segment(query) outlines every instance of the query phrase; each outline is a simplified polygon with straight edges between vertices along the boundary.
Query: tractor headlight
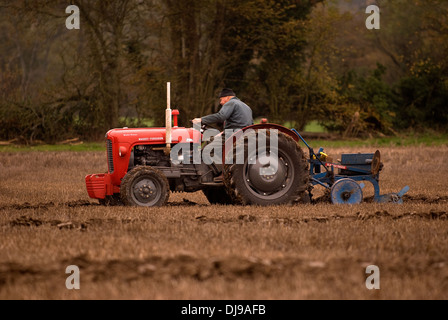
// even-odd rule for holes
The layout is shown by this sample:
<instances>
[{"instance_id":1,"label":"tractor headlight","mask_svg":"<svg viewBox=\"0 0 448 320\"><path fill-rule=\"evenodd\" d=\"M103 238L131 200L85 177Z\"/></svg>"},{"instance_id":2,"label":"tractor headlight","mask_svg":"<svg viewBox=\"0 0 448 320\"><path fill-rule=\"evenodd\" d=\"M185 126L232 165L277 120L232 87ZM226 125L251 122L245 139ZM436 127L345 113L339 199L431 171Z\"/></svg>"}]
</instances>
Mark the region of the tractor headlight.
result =
<instances>
[{"instance_id":1,"label":"tractor headlight","mask_svg":"<svg viewBox=\"0 0 448 320\"><path fill-rule=\"evenodd\" d=\"M124 157L127 153L127 148L123 146L119 147L119 155L120 157Z\"/></svg>"}]
</instances>

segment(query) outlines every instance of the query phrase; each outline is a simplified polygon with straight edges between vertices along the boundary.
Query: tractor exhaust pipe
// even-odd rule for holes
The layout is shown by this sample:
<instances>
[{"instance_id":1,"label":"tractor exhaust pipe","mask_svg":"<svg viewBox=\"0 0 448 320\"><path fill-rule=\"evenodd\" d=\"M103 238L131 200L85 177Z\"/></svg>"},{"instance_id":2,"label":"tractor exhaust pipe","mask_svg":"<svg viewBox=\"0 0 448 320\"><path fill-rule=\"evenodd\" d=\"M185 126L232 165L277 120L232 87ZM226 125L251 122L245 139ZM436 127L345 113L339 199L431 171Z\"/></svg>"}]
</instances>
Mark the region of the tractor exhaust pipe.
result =
<instances>
[{"instance_id":1,"label":"tractor exhaust pipe","mask_svg":"<svg viewBox=\"0 0 448 320\"><path fill-rule=\"evenodd\" d=\"M172 115L171 104L171 97L170 82L168 82L167 85L167 100L166 119L166 145L165 152L167 155L170 154L171 150L172 136L172 121L171 119Z\"/></svg>"}]
</instances>

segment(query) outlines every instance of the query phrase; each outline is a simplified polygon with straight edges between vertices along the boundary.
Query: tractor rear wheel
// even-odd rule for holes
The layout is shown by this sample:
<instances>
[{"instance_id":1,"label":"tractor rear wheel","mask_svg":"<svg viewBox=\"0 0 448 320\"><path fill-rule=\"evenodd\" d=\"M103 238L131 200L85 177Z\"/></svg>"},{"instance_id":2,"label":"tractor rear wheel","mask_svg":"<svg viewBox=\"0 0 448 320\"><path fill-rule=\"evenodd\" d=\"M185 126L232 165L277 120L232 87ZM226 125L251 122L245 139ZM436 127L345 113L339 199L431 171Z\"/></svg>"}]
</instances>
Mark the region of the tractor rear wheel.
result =
<instances>
[{"instance_id":1,"label":"tractor rear wheel","mask_svg":"<svg viewBox=\"0 0 448 320\"><path fill-rule=\"evenodd\" d=\"M133 169L126 174L122 181L120 189L121 195L121 199L125 205L132 206L142 206L147 207L164 206L168 202L169 194L169 184L165 175L160 171L151 167L141 166Z\"/></svg>"},{"instance_id":2,"label":"tractor rear wheel","mask_svg":"<svg viewBox=\"0 0 448 320\"><path fill-rule=\"evenodd\" d=\"M257 205L264 206L290 204L301 202L306 198L306 193L309 187L309 180L308 163L302 150L293 138L278 131L278 146L277 150L271 150L271 141L274 137L269 130L259 130L252 133L256 135L257 142L261 139L266 139L265 147L258 147L258 151L253 148L249 148L248 144L251 139L249 134L235 142L233 146L233 164L229 164L228 157L224 166L224 182L230 195L234 203L245 205ZM244 148L244 163L236 163L236 155ZM271 169L276 167L276 171Z\"/></svg>"},{"instance_id":3,"label":"tractor rear wheel","mask_svg":"<svg viewBox=\"0 0 448 320\"><path fill-rule=\"evenodd\" d=\"M211 204L228 205L232 204L232 199L228 194L225 188L223 187L213 187L205 189L202 190L207 199L210 203Z\"/></svg>"}]
</instances>

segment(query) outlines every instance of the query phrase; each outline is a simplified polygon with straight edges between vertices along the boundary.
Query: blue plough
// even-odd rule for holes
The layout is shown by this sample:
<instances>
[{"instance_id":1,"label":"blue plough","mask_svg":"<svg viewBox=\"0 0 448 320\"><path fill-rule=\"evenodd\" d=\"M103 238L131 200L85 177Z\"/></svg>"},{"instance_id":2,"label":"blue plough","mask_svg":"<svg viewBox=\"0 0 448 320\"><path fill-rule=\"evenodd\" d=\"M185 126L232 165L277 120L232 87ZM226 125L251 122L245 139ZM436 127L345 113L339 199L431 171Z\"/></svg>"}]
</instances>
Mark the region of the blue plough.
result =
<instances>
[{"instance_id":1,"label":"blue plough","mask_svg":"<svg viewBox=\"0 0 448 320\"><path fill-rule=\"evenodd\" d=\"M314 151L296 129L291 129L299 137L309 150L310 179L313 186L319 185L330 191L331 202L334 204L358 204L362 202L363 198L363 194L362 190L365 186L365 181L372 183L374 190L374 201L378 203L392 203L403 204L403 195L409 191L409 186L405 186L400 192L381 195L379 184L379 173L382 169L381 156L379 151L372 153L342 154L340 162L334 163L332 158L325 154L322 147L316 154ZM336 174L335 169L339 172ZM321 171L323 167L325 171Z\"/></svg>"}]
</instances>

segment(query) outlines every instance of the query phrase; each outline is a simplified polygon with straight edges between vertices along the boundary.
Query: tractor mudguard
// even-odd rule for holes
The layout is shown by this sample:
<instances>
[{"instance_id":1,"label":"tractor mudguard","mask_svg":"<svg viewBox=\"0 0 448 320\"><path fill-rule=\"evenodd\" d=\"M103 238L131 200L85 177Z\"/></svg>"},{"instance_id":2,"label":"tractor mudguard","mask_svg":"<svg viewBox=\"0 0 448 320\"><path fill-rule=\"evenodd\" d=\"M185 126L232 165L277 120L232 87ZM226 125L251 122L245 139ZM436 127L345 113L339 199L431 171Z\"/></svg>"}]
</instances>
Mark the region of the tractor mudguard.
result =
<instances>
[{"instance_id":1,"label":"tractor mudguard","mask_svg":"<svg viewBox=\"0 0 448 320\"><path fill-rule=\"evenodd\" d=\"M243 133L248 130L265 130L272 129L277 130L282 133L293 138L296 142L299 142L299 137L291 130L285 127L280 125L267 123L262 123L264 124L258 124L243 128L241 130ZM234 137L240 134L240 132L237 132L227 139L224 146L223 159L223 163L225 163L225 160L228 152L233 149L233 143Z\"/></svg>"}]
</instances>

